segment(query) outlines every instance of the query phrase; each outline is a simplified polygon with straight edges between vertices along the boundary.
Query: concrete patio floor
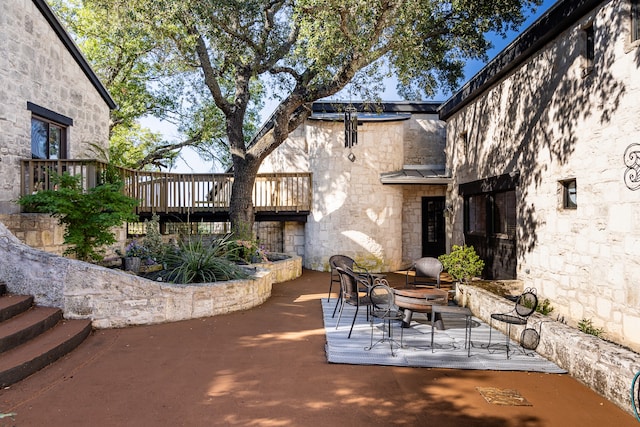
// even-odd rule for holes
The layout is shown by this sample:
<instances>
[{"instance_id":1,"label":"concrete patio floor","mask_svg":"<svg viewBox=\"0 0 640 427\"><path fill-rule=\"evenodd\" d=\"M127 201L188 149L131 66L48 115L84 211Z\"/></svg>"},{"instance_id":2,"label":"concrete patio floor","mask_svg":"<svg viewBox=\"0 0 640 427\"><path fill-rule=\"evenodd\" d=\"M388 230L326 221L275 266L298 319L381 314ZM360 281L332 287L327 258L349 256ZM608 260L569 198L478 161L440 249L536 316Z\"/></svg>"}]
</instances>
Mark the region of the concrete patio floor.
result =
<instances>
[{"instance_id":1,"label":"concrete patio floor","mask_svg":"<svg viewBox=\"0 0 640 427\"><path fill-rule=\"evenodd\" d=\"M327 297L328 273L305 271L299 279L273 286L273 296L263 305L248 311L208 318L160 325L96 331L76 350L61 360L0 393L0 414L15 413L14 417L0 418L0 426L281 426L484 426L617 426L638 426L636 419L567 375L531 373L328 364L324 352L325 339L320 298ZM515 389L532 406L503 406L486 402L477 388Z\"/></svg>"}]
</instances>

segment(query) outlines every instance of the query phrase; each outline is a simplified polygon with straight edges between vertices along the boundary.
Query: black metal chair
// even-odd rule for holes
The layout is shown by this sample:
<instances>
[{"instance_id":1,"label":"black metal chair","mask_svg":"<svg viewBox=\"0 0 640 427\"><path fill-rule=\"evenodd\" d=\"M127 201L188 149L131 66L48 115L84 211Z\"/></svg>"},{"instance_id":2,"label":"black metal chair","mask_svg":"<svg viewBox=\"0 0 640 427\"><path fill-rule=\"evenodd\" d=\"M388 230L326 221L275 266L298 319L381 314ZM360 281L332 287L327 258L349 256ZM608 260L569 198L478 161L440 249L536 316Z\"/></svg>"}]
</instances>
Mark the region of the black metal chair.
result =
<instances>
[{"instance_id":1,"label":"black metal chair","mask_svg":"<svg viewBox=\"0 0 640 427\"><path fill-rule=\"evenodd\" d=\"M345 304L349 304L355 306L355 311L348 337L351 337L352 331L361 306L366 306L367 321L369 318L369 308L372 304L369 296L371 285L367 277L357 275L352 271L336 267L336 269L339 275L341 284L341 291L339 315L336 325L336 329L338 328L344 309Z\"/></svg>"},{"instance_id":2,"label":"black metal chair","mask_svg":"<svg viewBox=\"0 0 640 427\"><path fill-rule=\"evenodd\" d=\"M408 272L415 271L414 275L407 274L405 284L405 288L410 286L415 287L418 285L440 288L440 276L443 271L443 265L437 258L429 257L424 257L415 261L413 265L408 270Z\"/></svg>"},{"instance_id":3,"label":"black metal chair","mask_svg":"<svg viewBox=\"0 0 640 427\"><path fill-rule=\"evenodd\" d=\"M336 268L341 268L344 270L348 270L353 271L360 275L366 276L370 276L367 269L359 265L350 257L343 255L334 255L329 258L330 270L330 284L327 302L330 300L332 291L333 284L336 283L340 286L340 278ZM334 308L332 317L334 317L341 298L341 291L338 294L338 299Z\"/></svg>"},{"instance_id":4,"label":"black metal chair","mask_svg":"<svg viewBox=\"0 0 640 427\"><path fill-rule=\"evenodd\" d=\"M371 325L371 345L364 350L370 350L378 344L384 342L389 342L391 352L392 356L397 356L394 352L394 343L400 348L404 345L402 344L403 336L403 328L399 327L401 335L399 344L393 337L393 332L392 321L397 321L401 322L404 314L395 303L395 295L388 283L386 279L375 279L373 286L371 287L369 295L371 303L370 321ZM382 327L383 333L382 338L374 344L373 340L374 330L374 319L382 319Z\"/></svg>"},{"instance_id":5,"label":"black metal chair","mask_svg":"<svg viewBox=\"0 0 640 427\"><path fill-rule=\"evenodd\" d=\"M517 297L514 308L510 311L506 313L495 313L491 314L490 326L489 343L487 346L488 350L491 351L491 333L494 321L506 323L506 339L505 348L506 346L507 359L509 359L510 345L510 334L512 325L524 326L526 332L529 317L536 311L538 300L535 288L527 288L521 295Z\"/></svg>"}]
</instances>

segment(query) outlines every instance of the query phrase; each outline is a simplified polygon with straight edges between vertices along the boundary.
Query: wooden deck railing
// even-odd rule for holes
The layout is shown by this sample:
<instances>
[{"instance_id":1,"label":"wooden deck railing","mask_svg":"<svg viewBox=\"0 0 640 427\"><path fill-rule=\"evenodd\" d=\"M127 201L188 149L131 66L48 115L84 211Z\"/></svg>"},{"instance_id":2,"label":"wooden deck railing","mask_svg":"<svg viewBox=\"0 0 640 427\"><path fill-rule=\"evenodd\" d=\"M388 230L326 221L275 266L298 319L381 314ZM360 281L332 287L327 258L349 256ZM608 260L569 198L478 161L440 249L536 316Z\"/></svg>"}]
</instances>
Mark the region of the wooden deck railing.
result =
<instances>
[{"instance_id":1,"label":"wooden deck railing","mask_svg":"<svg viewBox=\"0 0 640 427\"><path fill-rule=\"evenodd\" d=\"M117 168L125 184L124 188L125 194L138 200L137 213L182 214L228 211L233 180L233 174L186 174L155 172ZM272 173L257 175L252 198L256 212L265 211L278 213L297 212L309 212L311 205L311 173ZM21 167L21 195L30 194L45 189L54 189L51 179L52 171L61 174L66 172L72 175L80 175L82 184L85 190L96 186L100 181L100 176L108 169L105 163L94 160L23 160Z\"/></svg>"}]
</instances>

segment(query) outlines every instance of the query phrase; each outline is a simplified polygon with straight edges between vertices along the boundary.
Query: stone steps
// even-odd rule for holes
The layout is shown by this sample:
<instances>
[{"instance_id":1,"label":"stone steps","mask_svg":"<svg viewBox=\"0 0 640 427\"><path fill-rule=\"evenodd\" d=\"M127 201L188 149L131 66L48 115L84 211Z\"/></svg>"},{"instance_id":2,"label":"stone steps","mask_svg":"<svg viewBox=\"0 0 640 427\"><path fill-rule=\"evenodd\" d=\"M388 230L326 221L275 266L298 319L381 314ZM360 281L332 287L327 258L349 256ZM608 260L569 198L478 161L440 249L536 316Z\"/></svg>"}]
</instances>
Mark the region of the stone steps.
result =
<instances>
[{"instance_id":1,"label":"stone steps","mask_svg":"<svg viewBox=\"0 0 640 427\"><path fill-rule=\"evenodd\" d=\"M33 297L29 296L5 294L7 285L0 283L0 387L6 387L23 379L55 361L77 347L91 332L91 322L87 320L64 320L62 310L55 308L33 306Z\"/></svg>"}]
</instances>

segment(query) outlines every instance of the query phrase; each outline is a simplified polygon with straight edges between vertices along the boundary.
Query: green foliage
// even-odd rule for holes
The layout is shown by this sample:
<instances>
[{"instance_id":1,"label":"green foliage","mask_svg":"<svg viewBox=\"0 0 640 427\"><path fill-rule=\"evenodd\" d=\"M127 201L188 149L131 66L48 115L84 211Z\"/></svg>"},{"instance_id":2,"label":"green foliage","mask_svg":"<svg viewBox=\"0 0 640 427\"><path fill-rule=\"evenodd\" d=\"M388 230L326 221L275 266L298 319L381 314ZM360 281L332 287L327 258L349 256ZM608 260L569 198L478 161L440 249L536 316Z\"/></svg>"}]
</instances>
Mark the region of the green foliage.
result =
<instances>
[{"instance_id":1,"label":"green foliage","mask_svg":"<svg viewBox=\"0 0 640 427\"><path fill-rule=\"evenodd\" d=\"M157 215L153 215L151 220L145 220L145 236L142 242L147 249L148 253L148 257L155 261L157 261L161 259L166 251L166 246L163 241L160 232L159 218Z\"/></svg>"},{"instance_id":2,"label":"green foliage","mask_svg":"<svg viewBox=\"0 0 640 427\"><path fill-rule=\"evenodd\" d=\"M118 181L114 173L108 168L102 175L102 184L85 192L82 187L80 176L72 176L67 173L62 175L52 174L51 178L56 190L46 190L22 197L17 202L31 212L48 213L52 216L57 218L60 224L65 226L64 241L69 247L64 253L74 255L77 259L85 261L100 261L104 255L103 246L113 244L116 240L111 228L119 226L128 221L138 220L133 211L137 201L124 195L122 191L122 182Z\"/></svg>"},{"instance_id":3,"label":"green foliage","mask_svg":"<svg viewBox=\"0 0 640 427\"><path fill-rule=\"evenodd\" d=\"M473 277L478 276L482 273L485 263L476 253L473 246L463 246L453 245L451 252L440 256L438 258L442 263L445 270L456 280L461 280L466 281Z\"/></svg>"},{"instance_id":4,"label":"green foliage","mask_svg":"<svg viewBox=\"0 0 640 427\"><path fill-rule=\"evenodd\" d=\"M540 302L536 308L536 311L541 314L546 315L550 314L554 309L554 308L551 304L549 299L544 299L541 303Z\"/></svg>"},{"instance_id":5,"label":"green foliage","mask_svg":"<svg viewBox=\"0 0 640 427\"><path fill-rule=\"evenodd\" d=\"M254 240L229 240L230 258L239 261L247 263L264 262L268 262L267 251L259 246L258 242Z\"/></svg>"},{"instance_id":6,"label":"green foliage","mask_svg":"<svg viewBox=\"0 0 640 427\"><path fill-rule=\"evenodd\" d=\"M114 113L114 123L127 123L146 114L171 119L184 134L186 140L165 146L161 144L142 161L158 165L168 155L186 145L195 147L198 152L212 155L224 145L226 159L231 158L235 178L231 215L231 224L253 217L251 211L244 216L252 202L252 186L260 164L310 113L309 105L313 102L336 94L346 88L352 96L375 101L380 81L393 73L399 81L399 92L408 99L423 99L441 88L454 89L460 81L465 60L483 58L491 45L485 35L490 32L505 33L524 21L523 9L540 4L541 0L462 1L414 0L372 2L367 0L227 1L192 0L188 6L172 0L55 0L54 5L120 106ZM258 111L269 94L282 101L274 111L271 130L252 140L250 133Z\"/></svg>"},{"instance_id":7,"label":"green foliage","mask_svg":"<svg viewBox=\"0 0 640 427\"><path fill-rule=\"evenodd\" d=\"M593 326L591 319L583 318L578 324L578 329L584 333L592 335L596 337L601 338L604 332L604 328L597 328Z\"/></svg>"},{"instance_id":8,"label":"green foliage","mask_svg":"<svg viewBox=\"0 0 640 427\"><path fill-rule=\"evenodd\" d=\"M166 254L164 259L170 271L168 279L173 282L185 284L194 283L208 283L212 282L248 278L249 274L241 267L227 257L235 250L229 247L229 242L226 238L217 240L211 245L205 244L201 237L184 239L175 250Z\"/></svg>"}]
</instances>

